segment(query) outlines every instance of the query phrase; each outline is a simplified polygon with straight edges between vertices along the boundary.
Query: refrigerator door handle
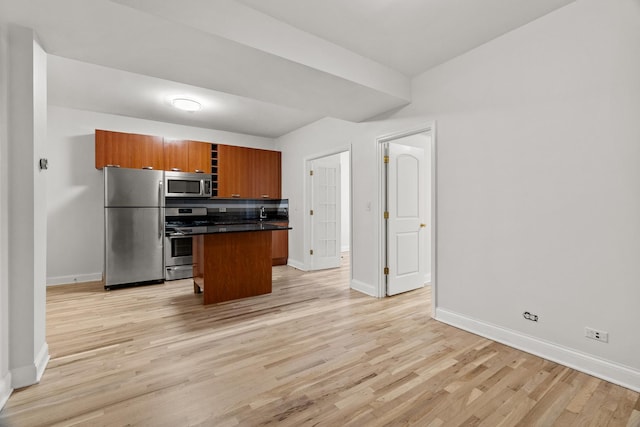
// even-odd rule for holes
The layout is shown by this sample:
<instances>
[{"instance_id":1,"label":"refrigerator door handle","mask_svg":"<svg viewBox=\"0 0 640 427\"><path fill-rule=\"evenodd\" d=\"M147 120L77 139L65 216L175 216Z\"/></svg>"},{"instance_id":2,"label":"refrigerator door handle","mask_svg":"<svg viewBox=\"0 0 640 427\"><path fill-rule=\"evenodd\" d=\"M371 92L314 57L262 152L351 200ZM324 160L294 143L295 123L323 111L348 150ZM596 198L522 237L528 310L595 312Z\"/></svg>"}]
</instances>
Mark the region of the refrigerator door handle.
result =
<instances>
[{"instance_id":1,"label":"refrigerator door handle","mask_svg":"<svg viewBox=\"0 0 640 427\"><path fill-rule=\"evenodd\" d=\"M164 227L164 219L162 210L164 194L163 189L163 182L161 179L159 182L158 192L159 190L158 205L159 208L158 213L158 229L159 237L161 238L163 237Z\"/></svg>"}]
</instances>

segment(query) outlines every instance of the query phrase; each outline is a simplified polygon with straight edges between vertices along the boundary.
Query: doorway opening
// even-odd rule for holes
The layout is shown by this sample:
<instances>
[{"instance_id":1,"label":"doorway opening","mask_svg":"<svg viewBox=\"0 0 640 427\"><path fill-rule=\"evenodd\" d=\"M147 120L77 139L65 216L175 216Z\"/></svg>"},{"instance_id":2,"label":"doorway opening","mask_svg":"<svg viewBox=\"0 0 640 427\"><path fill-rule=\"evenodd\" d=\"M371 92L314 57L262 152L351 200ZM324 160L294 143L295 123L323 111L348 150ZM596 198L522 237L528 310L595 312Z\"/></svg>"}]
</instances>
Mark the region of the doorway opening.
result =
<instances>
[{"instance_id":1,"label":"doorway opening","mask_svg":"<svg viewBox=\"0 0 640 427\"><path fill-rule=\"evenodd\" d=\"M432 303L435 309L436 295L436 213L435 173L436 151L434 124L422 128L378 138L380 190L380 262L383 268L380 275L378 293L380 297L389 296L428 285L432 287Z\"/></svg>"},{"instance_id":2,"label":"doorway opening","mask_svg":"<svg viewBox=\"0 0 640 427\"><path fill-rule=\"evenodd\" d=\"M306 181L305 185L306 193L305 201L306 205L305 226L307 232L305 238L305 266L308 271L341 267L345 263L350 263L352 246L351 231L352 227L351 210L351 146L329 153L306 159Z\"/></svg>"}]
</instances>

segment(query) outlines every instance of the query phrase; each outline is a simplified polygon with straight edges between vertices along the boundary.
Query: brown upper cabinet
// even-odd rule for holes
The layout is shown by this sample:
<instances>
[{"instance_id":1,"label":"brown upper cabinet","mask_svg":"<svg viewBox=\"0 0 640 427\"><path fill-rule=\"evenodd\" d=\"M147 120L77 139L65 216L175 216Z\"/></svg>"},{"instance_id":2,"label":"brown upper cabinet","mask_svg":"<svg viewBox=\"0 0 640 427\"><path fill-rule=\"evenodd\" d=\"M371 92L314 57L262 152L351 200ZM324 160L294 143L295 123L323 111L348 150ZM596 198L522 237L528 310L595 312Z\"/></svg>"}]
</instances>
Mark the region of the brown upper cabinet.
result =
<instances>
[{"instance_id":1,"label":"brown upper cabinet","mask_svg":"<svg viewBox=\"0 0 640 427\"><path fill-rule=\"evenodd\" d=\"M143 168L164 169L164 160L163 137L116 132L101 130L96 130L95 139L95 166L99 169L109 165L118 166L125 168Z\"/></svg>"},{"instance_id":2,"label":"brown upper cabinet","mask_svg":"<svg viewBox=\"0 0 640 427\"><path fill-rule=\"evenodd\" d=\"M212 144L203 142L189 141L189 171L194 172L198 172L211 173Z\"/></svg>"},{"instance_id":3,"label":"brown upper cabinet","mask_svg":"<svg viewBox=\"0 0 640 427\"><path fill-rule=\"evenodd\" d=\"M245 198L269 198L276 199L281 197L281 152L224 145L218 145L218 197Z\"/></svg>"},{"instance_id":4,"label":"brown upper cabinet","mask_svg":"<svg viewBox=\"0 0 640 427\"><path fill-rule=\"evenodd\" d=\"M170 140L164 139L164 156L165 170L187 171L189 167L189 162L188 141L184 140Z\"/></svg>"},{"instance_id":5,"label":"brown upper cabinet","mask_svg":"<svg viewBox=\"0 0 640 427\"><path fill-rule=\"evenodd\" d=\"M99 169L109 165L119 166L125 168L152 168L158 170L177 170L185 172L202 172L212 174L214 189L217 188L217 197L228 198L262 198L277 199L281 198L281 152L274 151L185 140L172 140L161 137L100 130L95 130L95 166Z\"/></svg>"},{"instance_id":6,"label":"brown upper cabinet","mask_svg":"<svg viewBox=\"0 0 640 427\"><path fill-rule=\"evenodd\" d=\"M211 173L211 144L203 142L184 140L173 140L165 139L164 144L164 158L165 170L176 170L186 172L198 172Z\"/></svg>"},{"instance_id":7,"label":"brown upper cabinet","mask_svg":"<svg viewBox=\"0 0 640 427\"><path fill-rule=\"evenodd\" d=\"M218 144L218 197L249 198L254 198L254 189L253 174L255 162L254 150L249 148L224 145Z\"/></svg>"},{"instance_id":8,"label":"brown upper cabinet","mask_svg":"<svg viewBox=\"0 0 640 427\"><path fill-rule=\"evenodd\" d=\"M254 187L254 198L268 198L277 199L281 198L281 152L265 150L255 150Z\"/></svg>"}]
</instances>

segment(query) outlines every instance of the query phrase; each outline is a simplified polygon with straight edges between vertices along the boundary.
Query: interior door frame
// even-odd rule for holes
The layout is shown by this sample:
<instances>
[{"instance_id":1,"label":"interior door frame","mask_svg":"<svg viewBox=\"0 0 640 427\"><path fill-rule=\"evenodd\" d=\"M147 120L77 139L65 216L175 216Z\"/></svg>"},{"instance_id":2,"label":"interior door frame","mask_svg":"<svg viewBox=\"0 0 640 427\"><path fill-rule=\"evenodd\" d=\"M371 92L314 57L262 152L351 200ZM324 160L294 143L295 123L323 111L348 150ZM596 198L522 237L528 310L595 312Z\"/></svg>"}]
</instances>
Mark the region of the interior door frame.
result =
<instances>
[{"instance_id":1,"label":"interior door frame","mask_svg":"<svg viewBox=\"0 0 640 427\"><path fill-rule=\"evenodd\" d=\"M312 185L309 172L313 161L345 152L349 153L349 215L349 224L350 230L349 234L350 260L353 260L353 253L354 249L353 242L353 212L352 208L353 190L352 182L353 166L353 158L352 144L348 144L335 147L328 151L315 154L304 158L304 226L305 230L304 237L304 271L311 271L312 263L310 252L312 240L312 234L311 219L309 213L311 207ZM350 262L349 268L350 274L349 276L350 286L353 279L353 273L352 262Z\"/></svg>"},{"instance_id":2,"label":"interior door frame","mask_svg":"<svg viewBox=\"0 0 640 427\"><path fill-rule=\"evenodd\" d=\"M378 297L386 297L386 283L384 270L386 255L386 239L384 213L386 194L385 170L384 159L385 154L384 145L404 137L424 133L429 133L431 137L431 160L430 165L431 191L431 198L430 221L431 245L430 249L431 267L432 317L434 317L437 304L437 189L437 148L436 125L435 121L419 127L382 136L377 138L378 176L378 204L379 208L378 217L378 234L379 238L378 249L379 268L378 277Z\"/></svg>"}]
</instances>

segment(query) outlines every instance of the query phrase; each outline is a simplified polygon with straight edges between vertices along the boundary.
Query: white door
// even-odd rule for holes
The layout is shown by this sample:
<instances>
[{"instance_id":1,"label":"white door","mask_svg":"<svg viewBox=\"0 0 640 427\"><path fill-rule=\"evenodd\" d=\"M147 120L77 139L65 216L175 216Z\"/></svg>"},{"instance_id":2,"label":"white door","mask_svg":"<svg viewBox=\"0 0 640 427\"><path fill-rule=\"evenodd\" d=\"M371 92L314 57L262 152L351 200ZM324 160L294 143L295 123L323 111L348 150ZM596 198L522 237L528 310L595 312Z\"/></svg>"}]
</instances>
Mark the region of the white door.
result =
<instances>
[{"instance_id":1,"label":"white door","mask_svg":"<svg viewBox=\"0 0 640 427\"><path fill-rule=\"evenodd\" d=\"M422 287L424 286L426 259L424 232L426 226L424 196L425 192L423 175L424 155L424 149L397 144L389 143L387 147L387 154L389 158L387 173L387 209L388 213L387 228L387 295L393 295Z\"/></svg>"},{"instance_id":2,"label":"white door","mask_svg":"<svg viewBox=\"0 0 640 427\"><path fill-rule=\"evenodd\" d=\"M341 216L340 209L340 155L336 155L311 161L311 209L309 213L311 217L311 246L310 250L311 264L311 270L334 268L340 266L340 257L341 237L340 220Z\"/></svg>"}]
</instances>

